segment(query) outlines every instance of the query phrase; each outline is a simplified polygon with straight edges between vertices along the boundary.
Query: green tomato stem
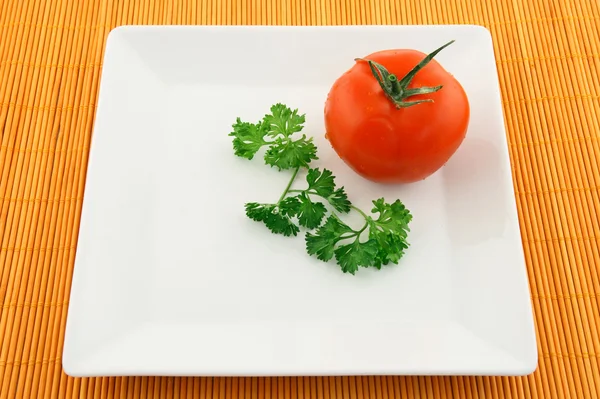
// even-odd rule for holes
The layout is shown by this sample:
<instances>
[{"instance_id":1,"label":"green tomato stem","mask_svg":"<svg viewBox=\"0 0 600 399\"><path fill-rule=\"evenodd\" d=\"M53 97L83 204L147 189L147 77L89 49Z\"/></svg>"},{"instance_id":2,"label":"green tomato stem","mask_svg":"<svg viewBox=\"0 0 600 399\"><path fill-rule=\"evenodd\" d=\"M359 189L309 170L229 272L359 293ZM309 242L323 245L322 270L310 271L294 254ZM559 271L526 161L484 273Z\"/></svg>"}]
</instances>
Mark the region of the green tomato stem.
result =
<instances>
[{"instance_id":1,"label":"green tomato stem","mask_svg":"<svg viewBox=\"0 0 600 399\"><path fill-rule=\"evenodd\" d=\"M397 78L394 74L387 76L391 86L390 88L392 95L397 96L401 96L402 94L402 89L399 82Z\"/></svg>"},{"instance_id":2,"label":"green tomato stem","mask_svg":"<svg viewBox=\"0 0 600 399\"><path fill-rule=\"evenodd\" d=\"M400 80L398 80L397 76L391 73L382 65L374 61L358 58L357 61L363 61L367 62L373 75L381 87L384 93L397 109L408 107L426 102L433 102L432 98L412 101L406 101L411 97L417 95L421 95L433 93L441 89L443 86L428 87L408 88L416 74L421 70L442 50L454 42L454 39L429 54Z\"/></svg>"}]
</instances>

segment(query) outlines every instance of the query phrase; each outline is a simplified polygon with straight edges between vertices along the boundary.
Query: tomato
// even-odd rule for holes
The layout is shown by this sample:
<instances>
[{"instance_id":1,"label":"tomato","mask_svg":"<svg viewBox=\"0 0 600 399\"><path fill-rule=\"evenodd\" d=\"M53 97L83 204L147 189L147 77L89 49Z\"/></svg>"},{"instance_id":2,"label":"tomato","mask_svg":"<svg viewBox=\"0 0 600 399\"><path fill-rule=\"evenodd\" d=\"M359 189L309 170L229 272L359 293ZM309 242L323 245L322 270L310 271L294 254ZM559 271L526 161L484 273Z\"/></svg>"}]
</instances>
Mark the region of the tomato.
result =
<instances>
[{"instance_id":1,"label":"tomato","mask_svg":"<svg viewBox=\"0 0 600 399\"><path fill-rule=\"evenodd\" d=\"M336 80L329 92L325 105L325 118L326 136L335 151L355 172L372 181L386 183L408 183L425 179L443 166L460 146L466 134L469 121L470 109L467 96L461 84L432 57L451 43L450 42L428 55L415 50L407 49L388 50L376 52L362 59L357 59L355 65Z\"/></svg>"}]
</instances>

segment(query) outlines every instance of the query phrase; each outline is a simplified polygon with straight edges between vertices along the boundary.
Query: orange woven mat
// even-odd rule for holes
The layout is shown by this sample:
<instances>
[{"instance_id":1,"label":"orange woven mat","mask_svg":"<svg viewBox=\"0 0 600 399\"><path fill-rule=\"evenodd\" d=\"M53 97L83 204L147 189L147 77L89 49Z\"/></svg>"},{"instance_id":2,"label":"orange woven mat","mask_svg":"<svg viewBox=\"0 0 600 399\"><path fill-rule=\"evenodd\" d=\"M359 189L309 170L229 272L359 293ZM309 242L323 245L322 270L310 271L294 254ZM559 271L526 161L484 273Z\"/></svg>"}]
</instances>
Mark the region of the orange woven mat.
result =
<instances>
[{"instance_id":1,"label":"orange woven mat","mask_svg":"<svg viewBox=\"0 0 600 399\"><path fill-rule=\"evenodd\" d=\"M127 0L73 1L2 0L0 9L0 398L108 397L151 398L245 397L378 398L526 398L600 398L599 352L600 234L599 168L600 6L597 0L362 0ZM535 314L539 353L538 371L525 378L414 377L274 378L113 378L77 379L66 377L61 368L61 353L89 147L106 35L114 27L125 24L435 24L464 23L487 26L493 35L502 91L519 212Z\"/></svg>"}]
</instances>

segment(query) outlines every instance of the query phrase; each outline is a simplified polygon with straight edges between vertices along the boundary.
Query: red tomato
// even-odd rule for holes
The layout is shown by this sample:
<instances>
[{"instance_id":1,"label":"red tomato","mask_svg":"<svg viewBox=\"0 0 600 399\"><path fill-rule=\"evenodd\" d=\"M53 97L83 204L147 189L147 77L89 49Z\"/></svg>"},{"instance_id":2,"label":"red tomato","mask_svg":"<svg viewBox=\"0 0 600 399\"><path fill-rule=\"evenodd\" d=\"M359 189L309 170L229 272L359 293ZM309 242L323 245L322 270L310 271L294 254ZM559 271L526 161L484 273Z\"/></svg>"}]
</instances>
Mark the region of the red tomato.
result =
<instances>
[{"instance_id":1,"label":"red tomato","mask_svg":"<svg viewBox=\"0 0 600 399\"><path fill-rule=\"evenodd\" d=\"M329 93L325 107L326 136L337 153L355 172L372 181L390 183L407 183L421 180L431 175L444 165L459 147L465 137L469 121L470 108L466 94L460 83L437 62L432 58L452 41L428 55L415 50L404 49L379 51L357 61L353 67L336 80Z\"/></svg>"}]
</instances>

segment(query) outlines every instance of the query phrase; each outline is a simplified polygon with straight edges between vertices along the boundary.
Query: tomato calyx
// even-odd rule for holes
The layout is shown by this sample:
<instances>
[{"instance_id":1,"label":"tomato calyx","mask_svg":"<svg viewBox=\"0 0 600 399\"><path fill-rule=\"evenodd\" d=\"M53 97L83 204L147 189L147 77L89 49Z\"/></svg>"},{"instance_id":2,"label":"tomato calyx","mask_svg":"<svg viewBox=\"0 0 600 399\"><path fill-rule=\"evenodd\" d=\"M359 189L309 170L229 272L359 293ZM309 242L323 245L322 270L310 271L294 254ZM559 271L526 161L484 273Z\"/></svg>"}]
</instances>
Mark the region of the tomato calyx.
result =
<instances>
[{"instance_id":1,"label":"tomato calyx","mask_svg":"<svg viewBox=\"0 0 600 399\"><path fill-rule=\"evenodd\" d=\"M426 102L433 102L433 99L424 99L411 101L407 101L411 96L434 93L444 86L407 88L417 73L423 68L442 50L454 42L454 39L429 54L399 81L397 76L391 73L382 65L376 62L367 59L357 58L356 61L363 61L367 62L373 74L387 97L393 102L397 109L405 108Z\"/></svg>"}]
</instances>

